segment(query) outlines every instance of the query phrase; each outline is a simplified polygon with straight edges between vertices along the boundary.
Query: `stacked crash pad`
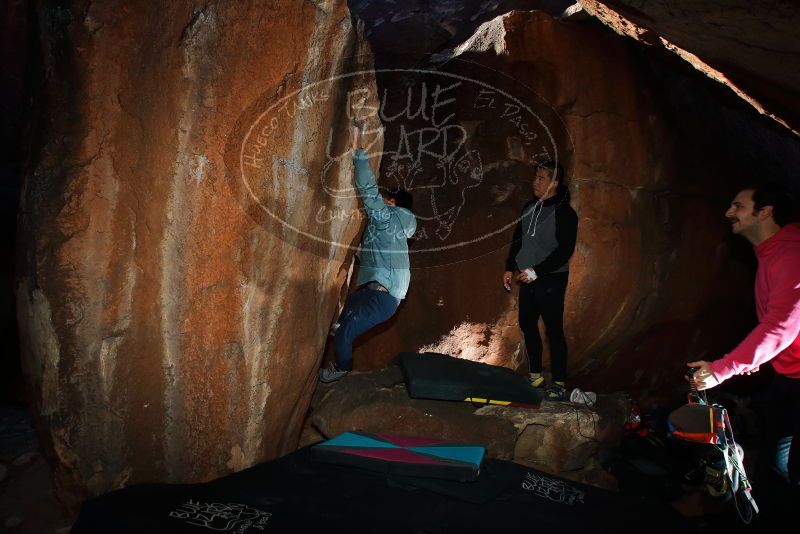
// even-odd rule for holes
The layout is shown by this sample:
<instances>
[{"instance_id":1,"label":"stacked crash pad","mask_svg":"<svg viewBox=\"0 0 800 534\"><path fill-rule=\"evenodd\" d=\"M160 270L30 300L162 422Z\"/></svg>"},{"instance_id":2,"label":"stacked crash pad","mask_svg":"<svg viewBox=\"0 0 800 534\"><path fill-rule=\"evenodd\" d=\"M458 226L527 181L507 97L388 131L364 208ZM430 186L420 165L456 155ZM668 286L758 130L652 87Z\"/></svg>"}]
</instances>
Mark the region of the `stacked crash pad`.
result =
<instances>
[{"instance_id":1,"label":"stacked crash pad","mask_svg":"<svg viewBox=\"0 0 800 534\"><path fill-rule=\"evenodd\" d=\"M347 432L312 447L312 451L315 459L330 463L358 467L386 473L402 475L439 478L464 482L473 481L478 477L480 467L486 452L484 446L459 443L430 438L384 434L372 434L361 432Z\"/></svg>"}]
</instances>

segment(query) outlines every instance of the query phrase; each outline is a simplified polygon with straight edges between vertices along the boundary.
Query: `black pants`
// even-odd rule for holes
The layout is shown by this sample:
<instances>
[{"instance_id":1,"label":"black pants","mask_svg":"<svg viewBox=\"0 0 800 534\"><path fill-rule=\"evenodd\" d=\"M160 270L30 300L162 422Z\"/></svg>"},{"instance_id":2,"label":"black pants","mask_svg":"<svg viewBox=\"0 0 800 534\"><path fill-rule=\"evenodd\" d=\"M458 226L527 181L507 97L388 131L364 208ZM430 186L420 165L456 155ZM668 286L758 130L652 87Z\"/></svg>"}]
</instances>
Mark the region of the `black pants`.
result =
<instances>
[{"instance_id":1,"label":"black pants","mask_svg":"<svg viewBox=\"0 0 800 534\"><path fill-rule=\"evenodd\" d=\"M542 373L542 341L538 328L538 319L542 317L550 346L553 381L565 381L567 374L567 347L563 327L564 302L568 279L568 272L547 274L528 284L521 284L519 302L519 324L523 333L531 372Z\"/></svg>"}]
</instances>

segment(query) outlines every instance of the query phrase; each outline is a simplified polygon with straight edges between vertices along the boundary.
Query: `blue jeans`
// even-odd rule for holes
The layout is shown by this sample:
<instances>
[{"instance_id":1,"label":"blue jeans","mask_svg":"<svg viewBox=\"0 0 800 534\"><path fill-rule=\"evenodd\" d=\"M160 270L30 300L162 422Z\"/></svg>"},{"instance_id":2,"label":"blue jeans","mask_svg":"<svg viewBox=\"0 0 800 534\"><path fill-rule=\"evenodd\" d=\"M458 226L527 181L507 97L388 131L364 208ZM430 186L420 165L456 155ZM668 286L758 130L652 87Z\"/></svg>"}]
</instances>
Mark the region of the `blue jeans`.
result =
<instances>
[{"instance_id":1,"label":"blue jeans","mask_svg":"<svg viewBox=\"0 0 800 534\"><path fill-rule=\"evenodd\" d=\"M774 470L786 481L793 485L800 485L800 378L790 378L777 374L769 391L767 426L767 438L765 460L770 461Z\"/></svg>"},{"instance_id":2,"label":"blue jeans","mask_svg":"<svg viewBox=\"0 0 800 534\"><path fill-rule=\"evenodd\" d=\"M339 326L335 335L334 342L336 365L338 369L349 371L352 367L352 353L353 343L356 338L373 327L390 319L394 314L400 304L400 300L385 292L364 287L349 296L339 320Z\"/></svg>"}]
</instances>

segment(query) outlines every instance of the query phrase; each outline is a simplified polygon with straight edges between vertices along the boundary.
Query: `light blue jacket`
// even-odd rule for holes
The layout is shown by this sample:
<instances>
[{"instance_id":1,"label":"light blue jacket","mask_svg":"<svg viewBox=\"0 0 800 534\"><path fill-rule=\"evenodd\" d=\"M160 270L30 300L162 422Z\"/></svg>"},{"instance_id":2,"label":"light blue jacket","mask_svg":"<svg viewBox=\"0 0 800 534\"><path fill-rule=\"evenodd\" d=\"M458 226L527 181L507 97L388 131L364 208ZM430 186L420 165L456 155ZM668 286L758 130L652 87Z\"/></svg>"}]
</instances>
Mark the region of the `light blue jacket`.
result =
<instances>
[{"instance_id":1,"label":"light blue jacket","mask_svg":"<svg viewBox=\"0 0 800 534\"><path fill-rule=\"evenodd\" d=\"M354 151L355 183L363 202L368 220L357 255L360 261L359 273L356 284L360 285L374 281L386 287L391 295L398 299L405 298L410 281L410 271L407 240L416 232L416 219L412 212L404 208L388 205L380 194L375 177L370 168L366 152L362 148Z\"/></svg>"}]
</instances>

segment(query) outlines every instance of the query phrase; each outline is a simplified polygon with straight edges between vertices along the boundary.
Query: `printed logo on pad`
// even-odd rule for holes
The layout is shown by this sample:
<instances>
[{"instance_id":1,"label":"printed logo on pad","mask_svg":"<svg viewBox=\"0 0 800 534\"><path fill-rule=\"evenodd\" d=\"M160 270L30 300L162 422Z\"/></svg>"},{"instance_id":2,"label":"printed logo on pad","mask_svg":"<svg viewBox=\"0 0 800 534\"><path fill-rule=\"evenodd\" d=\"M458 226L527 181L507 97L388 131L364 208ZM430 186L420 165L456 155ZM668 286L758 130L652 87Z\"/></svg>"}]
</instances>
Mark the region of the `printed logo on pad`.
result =
<instances>
[{"instance_id":1,"label":"printed logo on pad","mask_svg":"<svg viewBox=\"0 0 800 534\"><path fill-rule=\"evenodd\" d=\"M579 504L584 504L585 493L560 480L528 472L522 483L522 488L532 492L538 496L552 501L570 505Z\"/></svg>"},{"instance_id":2,"label":"printed logo on pad","mask_svg":"<svg viewBox=\"0 0 800 534\"><path fill-rule=\"evenodd\" d=\"M188 524L216 531L231 532L243 534L263 531L272 514L241 503L206 503L190 500L169 513L169 517L182 520Z\"/></svg>"}]
</instances>

